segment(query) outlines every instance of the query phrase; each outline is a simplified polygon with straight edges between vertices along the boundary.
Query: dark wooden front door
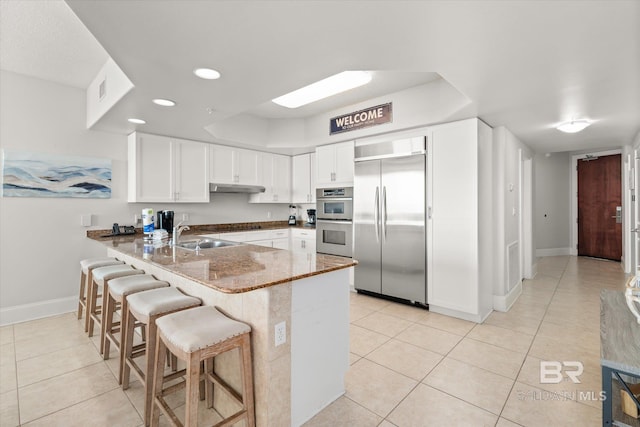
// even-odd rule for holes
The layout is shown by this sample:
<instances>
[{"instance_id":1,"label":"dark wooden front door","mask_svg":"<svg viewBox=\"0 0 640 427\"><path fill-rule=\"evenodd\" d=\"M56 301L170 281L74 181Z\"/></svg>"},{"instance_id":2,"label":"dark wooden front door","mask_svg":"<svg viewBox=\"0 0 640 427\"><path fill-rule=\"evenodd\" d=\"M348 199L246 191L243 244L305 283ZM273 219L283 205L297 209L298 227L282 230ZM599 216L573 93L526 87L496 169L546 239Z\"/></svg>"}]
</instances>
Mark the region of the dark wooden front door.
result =
<instances>
[{"instance_id":1,"label":"dark wooden front door","mask_svg":"<svg viewBox=\"0 0 640 427\"><path fill-rule=\"evenodd\" d=\"M621 154L578 160L578 255L602 258L620 261L622 256L622 224L616 220L617 208L621 206Z\"/></svg>"}]
</instances>

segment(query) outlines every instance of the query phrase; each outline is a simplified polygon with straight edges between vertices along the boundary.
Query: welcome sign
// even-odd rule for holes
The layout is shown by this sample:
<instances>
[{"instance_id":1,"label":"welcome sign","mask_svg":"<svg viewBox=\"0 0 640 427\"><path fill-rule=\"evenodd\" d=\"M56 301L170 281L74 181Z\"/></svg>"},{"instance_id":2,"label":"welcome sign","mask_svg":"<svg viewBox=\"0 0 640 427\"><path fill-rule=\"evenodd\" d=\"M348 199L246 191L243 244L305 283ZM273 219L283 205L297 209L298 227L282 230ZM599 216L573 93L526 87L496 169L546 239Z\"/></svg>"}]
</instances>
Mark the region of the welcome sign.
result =
<instances>
[{"instance_id":1,"label":"welcome sign","mask_svg":"<svg viewBox=\"0 0 640 427\"><path fill-rule=\"evenodd\" d=\"M392 122L392 103L388 103L336 117L330 119L330 135L364 128L386 123Z\"/></svg>"}]
</instances>

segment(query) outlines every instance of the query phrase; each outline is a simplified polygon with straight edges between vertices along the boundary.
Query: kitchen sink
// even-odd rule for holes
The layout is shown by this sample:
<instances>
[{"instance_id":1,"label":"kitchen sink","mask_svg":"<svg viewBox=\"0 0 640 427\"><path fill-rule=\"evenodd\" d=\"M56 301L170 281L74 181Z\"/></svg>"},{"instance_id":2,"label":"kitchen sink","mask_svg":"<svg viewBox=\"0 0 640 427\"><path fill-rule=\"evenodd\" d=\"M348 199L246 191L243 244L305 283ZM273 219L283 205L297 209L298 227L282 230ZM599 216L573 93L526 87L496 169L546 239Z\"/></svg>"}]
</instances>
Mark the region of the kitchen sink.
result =
<instances>
[{"instance_id":1,"label":"kitchen sink","mask_svg":"<svg viewBox=\"0 0 640 427\"><path fill-rule=\"evenodd\" d=\"M232 246L237 246L241 244L241 243L223 240L215 239L204 238L195 240L182 241L175 246L190 250L194 250L214 248L218 248Z\"/></svg>"}]
</instances>

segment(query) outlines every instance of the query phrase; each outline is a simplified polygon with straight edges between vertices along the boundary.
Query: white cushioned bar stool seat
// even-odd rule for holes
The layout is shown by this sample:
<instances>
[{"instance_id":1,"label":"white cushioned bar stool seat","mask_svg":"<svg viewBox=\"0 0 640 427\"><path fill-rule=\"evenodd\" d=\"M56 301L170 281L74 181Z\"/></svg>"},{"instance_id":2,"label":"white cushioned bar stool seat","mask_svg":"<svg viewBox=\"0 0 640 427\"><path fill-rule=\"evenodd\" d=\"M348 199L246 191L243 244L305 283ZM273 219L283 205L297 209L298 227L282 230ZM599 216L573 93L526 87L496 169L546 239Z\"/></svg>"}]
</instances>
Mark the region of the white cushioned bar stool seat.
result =
<instances>
[{"instance_id":1,"label":"white cushioned bar stool seat","mask_svg":"<svg viewBox=\"0 0 640 427\"><path fill-rule=\"evenodd\" d=\"M83 309L87 313L91 312L88 303L90 294L90 289L92 281L92 270L100 267L119 264L123 264L124 262L112 257L99 257L97 258L88 258L80 261L80 281L77 318L81 320L83 313ZM88 332L89 320L89 316L85 315L85 332Z\"/></svg>"},{"instance_id":2,"label":"white cushioned bar stool seat","mask_svg":"<svg viewBox=\"0 0 640 427\"><path fill-rule=\"evenodd\" d=\"M124 357L124 353L121 348L121 342L123 342L124 329L123 328L124 314L127 310L127 296L136 293L159 288L170 287L169 282L157 280L154 276L148 274L141 274L116 278L109 281L108 294L105 299L105 332L104 351L103 356L105 360L109 358L110 348L112 342L119 352L120 365L118 379L120 385L122 382L122 370ZM121 309L121 321L114 321L114 315L119 306ZM116 337L116 332L120 332L120 338Z\"/></svg>"},{"instance_id":3,"label":"white cushioned bar stool seat","mask_svg":"<svg viewBox=\"0 0 640 427\"><path fill-rule=\"evenodd\" d=\"M251 329L249 325L229 318L212 306L202 306L165 316L156 320L157 332L157 345L155 355L155 371L151 426L159 426L160 410L175 426L177 418L165 400L165 396L186 386L185 426L197 426L198 413L200 370L200 362L205 361L204 377L206 384L207 407L213 407L213 384L215 383L243 408L215 425L231 425L245 419L246 426L255 427L255 420L250 335ZM242 385L241 395L214 372L214 358L218 355L239 348ZM186 370L164 377L163 368L167 349L181 360L186 361ZM177 373L185 376L185 381L181 384L164 388L164 382L175 378Z\"/></svg>"},{"instance_id":4,"label":"white cushioned bar stool seat","mask_svg":"<svg viewBox=\"0 0 640 427\"><path fill-rule=\"evenodd\" d=\"M156 319L184 310L199 306L202 301L198 298L186 295L174 287L167 287L131 294L126 297L127 311L123 310L123 341L122 385L123 389L128 389L131 369L145 387L145 408L144 413L145 425L149 426L151 413L154 367L153 358L157 342L156 329ZM147 328L146 340L142 348L133 346L133 338L135 326L143 326ZM136 362L136 359L143 356L145 360L144 368Z\"/></svg>"},{"instance_id":5,"label":"white cushioned bar stool seat","mask_svg":"<svg viewBox=\"0 0 640 427\"><path fill-rule=\"evenodd\" d=\"M93 327L96 322L100 327L100 354L103 354L104 350L105 324L105 304L108 293L108 285L109 281L120 277L124 277L133 275L144 274L143 270L136 269L129 265L125 264L115 265L100 267L93 270L93 279L91 287L91 306L89 326L89 336L93 336ZM98 289L102 288L102 305L98 306L97 301L100 293Z\"/></svg>"}]
</instances>

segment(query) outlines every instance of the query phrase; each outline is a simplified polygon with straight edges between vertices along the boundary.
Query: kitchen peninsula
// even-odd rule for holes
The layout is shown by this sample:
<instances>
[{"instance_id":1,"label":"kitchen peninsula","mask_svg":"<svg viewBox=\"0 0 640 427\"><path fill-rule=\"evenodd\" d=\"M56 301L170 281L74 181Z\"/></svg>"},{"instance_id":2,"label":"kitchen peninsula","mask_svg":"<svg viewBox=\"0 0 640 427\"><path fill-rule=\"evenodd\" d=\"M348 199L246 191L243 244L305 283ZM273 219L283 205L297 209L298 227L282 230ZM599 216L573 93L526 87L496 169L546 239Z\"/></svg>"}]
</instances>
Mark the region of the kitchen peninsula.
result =
<instances>
[{"instance_id":1,"label":"kitchen peninsula","mask_svg":"<svg viewBox=\"0 0 640 427\"><path fill-rule=\"evenodd\" d=\"M140 235L100 238L91 232L90 237L104 245L109 256L114 256L180 289L187 294L202 298L203 304L216 306L229 316L252 326L252 345L257 426L300 426L344 392L344 376L348 368L349 284L348 268L358 264L353 259L312 253L303 254L247 244L197 250L145 242ZM240 379L234 363L235 358L223 354L216 359L216 371L236 389L240 389ZM276 346L276 325L281 326L283 321L286 329L285 342ZM216 409L220 412L233 411L228 402L216 399ZM184 234L182 240L192 240L198 236Z\"/></svg>"}]
</instances>

